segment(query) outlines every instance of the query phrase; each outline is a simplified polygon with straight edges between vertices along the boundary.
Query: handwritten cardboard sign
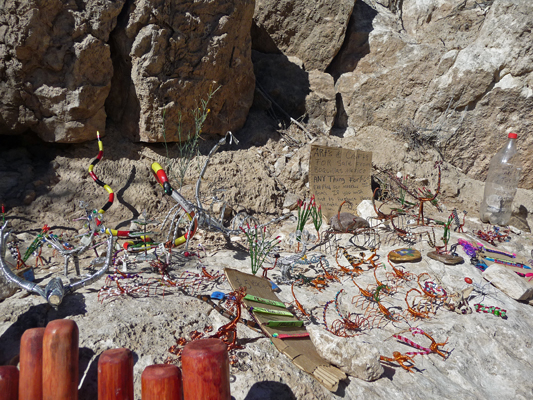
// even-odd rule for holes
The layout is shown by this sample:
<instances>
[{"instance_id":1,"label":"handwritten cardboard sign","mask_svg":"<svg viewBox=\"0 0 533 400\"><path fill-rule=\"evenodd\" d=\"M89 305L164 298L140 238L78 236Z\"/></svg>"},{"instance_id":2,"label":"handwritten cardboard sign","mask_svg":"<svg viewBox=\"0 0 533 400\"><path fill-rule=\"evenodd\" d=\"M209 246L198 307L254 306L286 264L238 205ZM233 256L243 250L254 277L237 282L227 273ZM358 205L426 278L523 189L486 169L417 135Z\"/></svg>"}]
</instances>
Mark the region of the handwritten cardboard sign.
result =
<instances>
[{"instance_id":1,"label":"handwritten cardboard sign","mask_svg":"<svg viewBox=\"0 0 533 400\"><path fill-rule=\"evenodd\" d=\"M350 201L351 205L347 203L343 206L343 210L355 213L355 209L360 202L365 199L371 199L371 181L372 153L357 150L311 145L309 171L310 193L315 195L316 203L321 205L323 214L329 219L336 214L341 203L345 200Z\"/></svg>"}]
</instances>

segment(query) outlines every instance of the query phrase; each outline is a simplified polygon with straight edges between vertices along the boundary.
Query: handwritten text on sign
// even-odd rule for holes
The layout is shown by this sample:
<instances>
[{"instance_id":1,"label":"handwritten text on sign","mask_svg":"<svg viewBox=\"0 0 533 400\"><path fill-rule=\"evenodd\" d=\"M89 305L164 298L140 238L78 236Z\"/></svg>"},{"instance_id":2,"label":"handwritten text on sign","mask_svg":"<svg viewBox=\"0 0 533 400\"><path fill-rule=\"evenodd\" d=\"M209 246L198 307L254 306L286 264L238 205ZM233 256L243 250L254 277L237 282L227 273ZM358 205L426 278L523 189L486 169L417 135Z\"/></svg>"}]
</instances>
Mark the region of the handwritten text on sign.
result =
<instances>
[{"instance_id":1,"label":"handwritten text on sign","mask_svg":"<svg viewBox=\"0 0 533 400\"><path fill-rule=\"evenodd\" d=\"M311 150L309 170L310 193L315 195L316 202L322 206L322 212L328 219L336 214L341 203L345 200L350 201L352 205L346 203L342 210L354 212L354 208L363 200L371 198L371 181L372 153L363 151L312 145Z\"/></svg>"}]
</instances>

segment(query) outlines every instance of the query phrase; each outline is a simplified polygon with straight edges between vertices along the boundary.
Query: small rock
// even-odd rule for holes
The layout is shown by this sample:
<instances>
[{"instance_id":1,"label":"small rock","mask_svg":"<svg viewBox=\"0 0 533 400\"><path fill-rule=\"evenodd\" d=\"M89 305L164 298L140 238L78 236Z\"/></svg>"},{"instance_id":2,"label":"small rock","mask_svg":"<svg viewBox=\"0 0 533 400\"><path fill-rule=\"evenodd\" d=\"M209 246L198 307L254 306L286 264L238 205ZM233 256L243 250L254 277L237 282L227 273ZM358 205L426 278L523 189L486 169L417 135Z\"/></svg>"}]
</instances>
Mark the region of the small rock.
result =
<instances>
[{"instance_id":1,"label":"small rock","mask_svg":"<svg viewBox=\"0 0 533 400\"><path fill-rule=\"evenodd\" d=\"M428 257L441 262L448 265L453 265L458 264L464 262L464 260L461 256L450 254L441 254L436 251L426 253Z\"/></svg>"},{"instance_id":2,"label":"small rock","mask_svg":"<svg viewBox=\"0 0 533 400\"><path fill-rule=\"evenodd\" d=\"M296 209L298 200L299 200L299 196L297 194L293 193L287 193L284 200L283 205L283 209L288 208L286 209L292 210Z\"/></svg>"},{"instance_id":3,"label":"small rock","mask_svg":"<svg viewBox=\"0 0 533 400\"><path fill-rule=\"evenodd\" d=\"M366 220L368 220L370 217L374 218L378 217L374 209L373 205L372 200L363 200L357 207L357 212L360 217Z\"/></svg>"},{"instance_id":4,"label":"small rock","mask_svg":"<svg viewBox=\"0 0 533 400\"><path fill-rule=\"evenodd\" d=\"M222 209L225 204L223 219L228 219L231 217L233 209L226 203L219 201L213 203L212 207L213 215L214 215L216 219L220 219L220 216L222 212Z\"/></svg>"},{"instance_id":5,"label":"small rock","mask_svg":"<svg viewBox=\"0 0 533 400\"><path fill-rule=\"evenodd\" d=\"M19 288L18 286L12 283L8 283L3 275L1 275L0 278L0 300L3 300L11 296L16 293Z\"/></svg>"},{"instance_id":6,"label":"small rock","mask_svg":"<svg viewBox=\"0 0 533 400\"><path fill-rule=\"evenodd\" d=\"M388 256L390 261L395 263L404 262L416 262L420 261L422 257L420 252L418 250L410 248L402 248L391 251Z\"/></svg>"},{"instance_id":7,"label":"small rock","mask_svg":"<svg viewBox=\"0 0 533 400\"><path fill-rule=\"evenodd\" d=\"M429 184L429 180L426 178L417 178L419 179L415 179L415 185L418 186L428 186Z\"/></svg>"},{"instance_id":8,"label":"small rock","mask_svg":"<svg viewBox=\"0 0 533 400\"><path fill-rule=\"evenodd\" d=\"M510 297L516 300L528 300L533 294L533 287L526 281L511 270L499 264L491 264L482 274L484 278Z\"/></svg>"},{"instance_id":9,"label":"small rock","mask_svg":"<svg viewBox=\"0 0 533 400\"><path fill-rule=\"evenodd\" d=\"M26 192L25 193L23 201L23 202L25 205L29 205L35 200L36 196L36 195L35 191L31 190Z\"/></svg>"},{"instance_id":10,"label":"small rock","mask_svg":"<svg viewBox=\"0 0 533 400\"><path fill-rule=\"evenodd\" d=\"M356 130L352 127L348 127L344 132L344 133L343 137L346 138L351 137L355 137L356 135Z\"/></svg>"},{"instance_id":11,"label":"small rock","mask_svg":"<svg viewBox=\"0 0 533 400\"><path fill-rule=\"evenodd\" d=\"M8 281L4 274L0 272L0 300L3 300L11 296L17 292L20 288L19 286L13 283ZM22 269L13 271L16 275L25 279L29 281L33 281L34 279L33 267L27 267Z\"/></svg>"},{"instance_id":12,"label":"small rock","mask_svg":"<svg viewBox=\"0 0 533 400\"><path fill-rule=\"evenodd\" d=\"M366 343L360 343L353 338L346 338L338 337L318 326L310 325L307 328L311 339L315 346L319 355L326 360L337 366L339 369L347 374L366 381L373 381L379 378L384 372L383 366L379 362L380 355L377 349Z\"/></svg>"},{"instance_id":13,"label":"small rock","mask_svg":"<svg viewBox=\"0 0 533 400\"><path fill-rule=\"evenodd\" d=\"M348 232L353 231L360 228L369 228L369 223L364 219L351 213L345 212L340 212L340 224L339 221L338 215L334 215L330 220L330 224L331 228L337 231L342 232Z\"/></svg>"},{"instance_id":14,"label":"small rock","mask_svg":"<svg viewBox=\"0 0 533 400\"><path fill-rule=\"evenodd\" d=\"M274 174L275 176L279 176L282 172L286 164L286 160L284 156L278 158L274 165Z\"/></svg>"}]
</instances>

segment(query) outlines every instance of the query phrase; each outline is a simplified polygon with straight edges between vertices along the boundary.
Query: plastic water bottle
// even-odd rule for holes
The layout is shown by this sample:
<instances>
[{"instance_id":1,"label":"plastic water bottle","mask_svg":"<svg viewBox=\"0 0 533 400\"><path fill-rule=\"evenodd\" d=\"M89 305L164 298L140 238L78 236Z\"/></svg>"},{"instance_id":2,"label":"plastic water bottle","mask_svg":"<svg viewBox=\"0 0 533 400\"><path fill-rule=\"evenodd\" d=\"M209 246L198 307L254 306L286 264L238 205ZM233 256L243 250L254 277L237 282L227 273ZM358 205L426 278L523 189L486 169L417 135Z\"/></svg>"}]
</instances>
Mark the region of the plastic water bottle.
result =
<instances>
[{"instance_id":1,"label":"plastic water bottle","mask_svg":"<svg viewBox=\"0 0 533 400\"><path fill-rule=\"evenodd\" d=\"M489 222L495 225L507 225L510 219L512 210L512 204L516 193L522 167L518 156L518 152L516 143L517 133L509 133L507 143L491 160L485 184L484 195L480 210L480 219L484 222Z\"/></svg>"}]
</instances>

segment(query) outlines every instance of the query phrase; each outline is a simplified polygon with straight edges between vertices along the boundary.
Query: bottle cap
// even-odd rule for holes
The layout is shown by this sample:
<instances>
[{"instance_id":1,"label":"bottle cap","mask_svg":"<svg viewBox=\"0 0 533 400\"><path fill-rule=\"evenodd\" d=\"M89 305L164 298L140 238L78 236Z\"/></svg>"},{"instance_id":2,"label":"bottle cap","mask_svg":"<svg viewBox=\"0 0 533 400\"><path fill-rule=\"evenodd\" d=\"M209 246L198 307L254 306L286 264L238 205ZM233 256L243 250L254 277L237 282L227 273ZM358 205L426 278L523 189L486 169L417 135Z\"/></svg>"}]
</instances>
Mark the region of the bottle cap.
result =
<instances>
[{"instance_id":1,"label":"bottle cap","mask_svg":"<svg viewBox=\"0 0 533 400\"><path fill-rule=\"evenodd\" d=\"M517 134L515 133L509 133L508 136L508 138L513 139L517 139Z\"/></svg>"}]
</instances>

